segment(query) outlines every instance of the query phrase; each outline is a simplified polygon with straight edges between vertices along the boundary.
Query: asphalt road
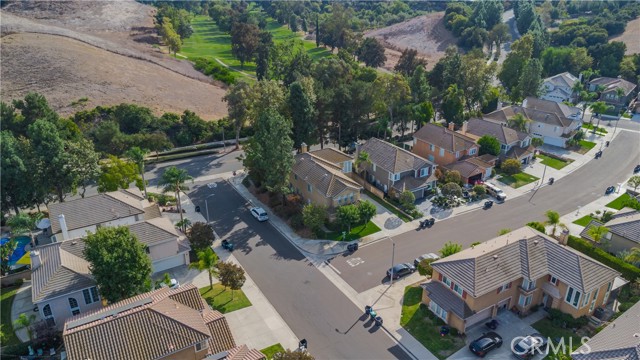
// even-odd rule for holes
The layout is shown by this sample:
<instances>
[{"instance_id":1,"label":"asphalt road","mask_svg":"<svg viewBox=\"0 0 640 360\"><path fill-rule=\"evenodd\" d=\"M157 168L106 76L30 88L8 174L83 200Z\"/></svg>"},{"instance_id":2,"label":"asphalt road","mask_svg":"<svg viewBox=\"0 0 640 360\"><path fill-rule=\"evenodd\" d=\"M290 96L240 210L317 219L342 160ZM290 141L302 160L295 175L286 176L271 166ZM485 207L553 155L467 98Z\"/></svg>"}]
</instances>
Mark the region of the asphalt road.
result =
<instances>
[{"instance_id":1,"label":"asphalt road","mask_svg":"<svg viewBox=\"0 0 640 360\"><path fill-rule=\"evenodd\" d=\"M364 322L363 309L359 309L339 290L285 238L267 222L259 223L250 214L245 200L228 183L218 181L218 187L212 190L207 187L204 182L194 184L188 194L193 202L205 211L204 199L213 193L214 197L209 197L209 209L215 231L223 238L229 239L235 246L234 255L270 302L297 336L308 340L310 353L318 359L365 359L370 360L395 358L409 359L408 355L382 330L371 326L370 322Z\"/></svg>"},{"instance_id":2,"label":"asphalt road","mask_svg":"<svg viewBox=\"0 0 640 360\"><path fill-rule=\"evenodd\" d=\"M514 229L519 228L532 221L544 221L546 210L554 210L563 215L577 210L578 206L587 204L604 195L605 188L623 181L631 175L634 166L640 163L640 134L623 131L605 150L601 159L591 161L567 176L556 181L554 185L541 188L531 200L531 193L496 205L488 210L478 210L449 219L437 222L431 229L407 232L393 238L395 242L395 263L410 262L420 254L432 252L437 253L448 240L460 244L465 248L475 241L485 241L497 236L498 230L507 228ZM359 265L352 267L346 262L353 257L335 257L330 263L340 271L342 278L350 284L356 291L361 292L382 284L385 274L391 263L392 247L392 240L385 240L361 248L352 256L361 258ZM617 195L609 195L613 200Z\"/></svg>"}]
</instances>

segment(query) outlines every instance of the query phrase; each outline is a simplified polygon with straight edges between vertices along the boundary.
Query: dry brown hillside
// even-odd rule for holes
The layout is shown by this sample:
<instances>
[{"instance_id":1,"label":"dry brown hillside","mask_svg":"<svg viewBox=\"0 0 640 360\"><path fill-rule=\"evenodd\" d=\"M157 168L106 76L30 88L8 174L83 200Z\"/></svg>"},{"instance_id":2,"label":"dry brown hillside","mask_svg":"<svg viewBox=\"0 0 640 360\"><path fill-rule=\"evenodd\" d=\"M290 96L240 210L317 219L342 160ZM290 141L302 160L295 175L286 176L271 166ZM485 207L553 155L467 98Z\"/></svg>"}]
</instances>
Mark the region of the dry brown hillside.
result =
<instances>
[{"instance_id":1,"label":"dry brown hillside","mask_svg":"<svg viewBox=\"0 0 640 360\"><path fill-rule=\"evenodd\" d=\"M620 41L626 43L626 50L625 54L628 55L640 53L640 18L637 18L627 23L624 33L620 35L610 38L610 41Z\"/></svg>"},{"instance_id":2,"label":"dry brown hillside","mask_svg":"<svg viewBox=\"0 0 640 360\"><path fill-rule=\"evenodd\" d=\"M70 105L81 98L88 98L87 108L99 105L111 105L128 102L150 107L157 113L192 110L205 119L216 119L226 115L226 106L221 100L225 92L223 88L192 68L191 62L175 59L162 53L154 46L158 41L153 28L153 8L129 0L125 1L65 1L11 2L0 10L2 42L0 51L2 80L0 95L4 101L22 97L29 92L38 92L44 94L54 108L64 115L68 115L78 110Z\"/></svg>"}]
</instances>

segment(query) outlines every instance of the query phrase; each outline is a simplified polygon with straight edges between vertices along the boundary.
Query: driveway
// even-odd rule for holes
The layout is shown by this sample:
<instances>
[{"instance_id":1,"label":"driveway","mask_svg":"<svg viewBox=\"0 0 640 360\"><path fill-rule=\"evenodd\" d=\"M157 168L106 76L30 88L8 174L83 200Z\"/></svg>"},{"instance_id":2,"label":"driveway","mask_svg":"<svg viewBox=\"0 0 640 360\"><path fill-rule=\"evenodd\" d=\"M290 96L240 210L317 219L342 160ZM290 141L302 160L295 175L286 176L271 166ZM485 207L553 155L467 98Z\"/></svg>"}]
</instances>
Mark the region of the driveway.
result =
<instances>
[{"instance_id":1,"label":"driveway","mask_svg":"<svg viewBox=\"0 0 640 360\"><path fill-rule=\"evenodd\" d=\"M511 360L516 359L511 350L511 343L513 339L519 336L525 336L536 332L534 328L529 325L527 319L521 319L509 311L504 311L496 317L500 325L496 331L503 339L503 345L499 348L493 350L485 357L492 360ZM469 329L466 335L466 346L449 357L448 360L476 360L480 359L468 349L468 345L488 331L483 322ZM541 353L530 359L538 360L544 357Z\"/></svg>"}]
</instances>

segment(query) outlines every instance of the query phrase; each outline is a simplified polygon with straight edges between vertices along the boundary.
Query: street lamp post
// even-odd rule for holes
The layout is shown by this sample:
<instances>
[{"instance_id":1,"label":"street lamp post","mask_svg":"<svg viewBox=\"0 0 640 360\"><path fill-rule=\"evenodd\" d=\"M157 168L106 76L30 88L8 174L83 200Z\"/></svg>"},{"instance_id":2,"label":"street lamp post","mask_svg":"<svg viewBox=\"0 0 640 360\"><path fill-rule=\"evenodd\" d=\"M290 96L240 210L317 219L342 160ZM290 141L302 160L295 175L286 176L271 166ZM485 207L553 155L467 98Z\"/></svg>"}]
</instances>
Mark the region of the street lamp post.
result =
<instances>
[{"instance_id":1,"label":"street lamp post","mask_svg":"<svg viewBox=\"0 0 640 360\"><path fill-rule=\"evenodd\" d=\"M392 237L390 239L392 242L392 260L391 267L390 286L392 286L393 285L394 269L393 270L394 265L395 247L395 242Z\"/></svg>"}]
</instances>

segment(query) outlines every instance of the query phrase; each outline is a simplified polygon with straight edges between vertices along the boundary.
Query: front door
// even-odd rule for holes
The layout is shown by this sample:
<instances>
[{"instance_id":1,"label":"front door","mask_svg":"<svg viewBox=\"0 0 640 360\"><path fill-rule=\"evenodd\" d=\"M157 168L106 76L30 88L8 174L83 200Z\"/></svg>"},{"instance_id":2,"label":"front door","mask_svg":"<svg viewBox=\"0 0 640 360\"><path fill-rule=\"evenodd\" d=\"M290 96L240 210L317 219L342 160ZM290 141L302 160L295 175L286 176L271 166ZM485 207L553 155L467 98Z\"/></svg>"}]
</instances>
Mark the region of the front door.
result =
<instances>
[{"instance_id":1,"label":"front door","mask_svg":"<svg viewBox=\"0 0 640 360\"><path fill-rule=\"evenodd\" d=\"M550 308L553 300L553 298L546 293L543 294L543 299L542 303L544 308Z\"/></svg>"}]
</instances>

